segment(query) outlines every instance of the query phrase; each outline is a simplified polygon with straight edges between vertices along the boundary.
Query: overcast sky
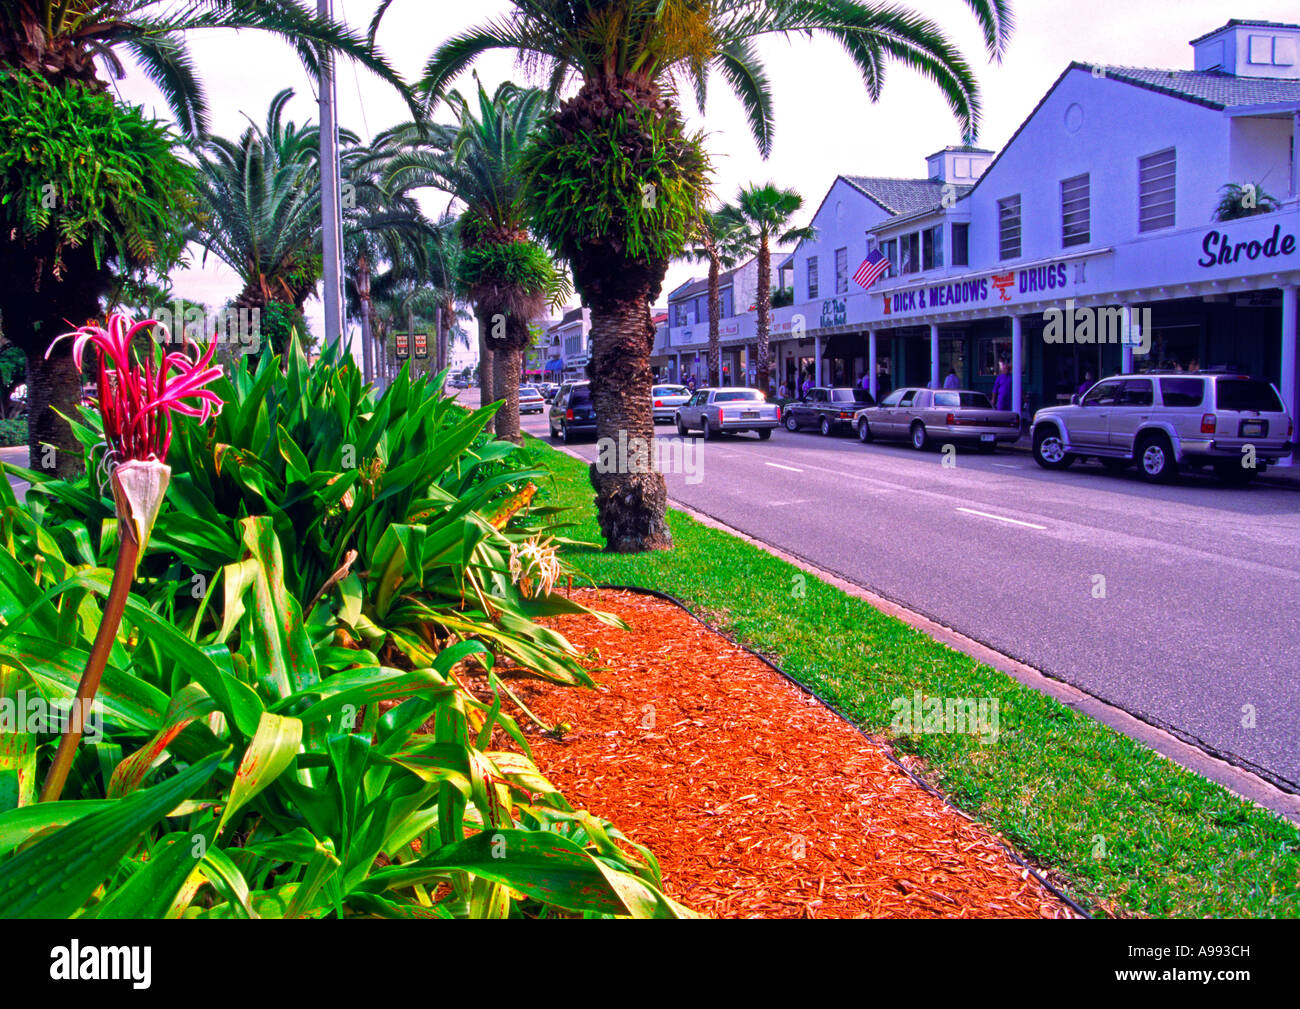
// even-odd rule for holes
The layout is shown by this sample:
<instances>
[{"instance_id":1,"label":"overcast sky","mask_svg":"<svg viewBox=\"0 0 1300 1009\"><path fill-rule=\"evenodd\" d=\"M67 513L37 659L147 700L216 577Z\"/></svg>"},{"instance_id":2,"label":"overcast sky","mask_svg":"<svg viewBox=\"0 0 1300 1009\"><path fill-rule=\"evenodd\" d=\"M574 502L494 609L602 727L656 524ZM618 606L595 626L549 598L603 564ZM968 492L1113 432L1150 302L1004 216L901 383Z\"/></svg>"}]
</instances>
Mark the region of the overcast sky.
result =
<instances>
[{"instance_id":1,"label":"overcast sky","mask_svg":"<svg viewBox=\"0 0 1300 1009\"><path fill-rule=\"evenodd\" d=\"M925 177L925 155L960 140L959 129L934 85L897 65L888 74L880 103L871 105L849 60L832 41L770 38L759 43L775 93L775 147L768 162L759 157L738 104L716 78L702 118L689 97L683 104L690 125L707 131L717 196L731 200L741 184L771 180L801 192L810 216L837 174ZM979 144L997 150L1007 141L1071 60L1115 65L1191 69L1192 52L1188 42L1234 17L1294 22L1297 0L1255 0L1241 9L1218 0L1093 0L1083 3L1054 0L1021 0L1015 3L1016 30L1002 64L987 60L975 21L961 0L915 0L909 5L938 22L974 64L981 88L984 109ZM289 47L260 33L203 32L189 39L210 101L213 131L233 138L252 120L263 123L270 98L285 86L298 91L289 112L296 121L318 119L314 90ZM395 0L380 31L378 43L401 74L417 79L429 54L447 37L510 9L506 0ZM365 138L409 116L404 104L390 87L363 69L343 63L339 78L340 123ZM196 256L193 268L173 274L178 292L216 308L237 293L240 285L230 270L209 257L205 266ZM167 120L169 112L148 80L134 71L117 85L120 95ZM490 54L476 65L490 92L503 79L524 80L509 54ZM335 0L335 15L364 31L376 5L372 0ZM692 263L673 264L664 291L703 271ZM425 202L427 212L438 213L446 206L446 198L431 192ZM309 322L320 333L321 305L315 298L308 305Z\"/></svg>"}]
</instances>

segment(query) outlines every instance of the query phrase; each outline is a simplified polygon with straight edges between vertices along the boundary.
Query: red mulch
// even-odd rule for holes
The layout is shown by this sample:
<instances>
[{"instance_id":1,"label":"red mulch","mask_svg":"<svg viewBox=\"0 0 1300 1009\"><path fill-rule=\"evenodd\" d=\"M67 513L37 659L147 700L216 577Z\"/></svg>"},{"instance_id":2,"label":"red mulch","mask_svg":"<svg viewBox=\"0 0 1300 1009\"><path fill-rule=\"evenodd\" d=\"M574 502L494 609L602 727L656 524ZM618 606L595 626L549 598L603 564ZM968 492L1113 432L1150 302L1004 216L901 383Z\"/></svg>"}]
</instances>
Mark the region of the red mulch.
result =
<instances>
[{"instance_id":1,"label":"red mulch","mask_svg":"<svg viewBox=\"0 0 1300 1009\"><path fill-rule=\"evenodd\" d=\"M599 649L591 668L597 690L566 688L530 681L514 686L542 720L573 725L561 741L539 734L531 741L540 769L574 805L610 820L629 837L650 847L661 863L665 891L689 907L716 917L1073 917L1072 911L1010 858L987 829L957 813L907 778L874 743L753 657L670 603L636 593L584 590L573 593L584 605L618 614L631 628L628 633L582 615L547 620L581 651Z\"/></svg>"}]
</instances>

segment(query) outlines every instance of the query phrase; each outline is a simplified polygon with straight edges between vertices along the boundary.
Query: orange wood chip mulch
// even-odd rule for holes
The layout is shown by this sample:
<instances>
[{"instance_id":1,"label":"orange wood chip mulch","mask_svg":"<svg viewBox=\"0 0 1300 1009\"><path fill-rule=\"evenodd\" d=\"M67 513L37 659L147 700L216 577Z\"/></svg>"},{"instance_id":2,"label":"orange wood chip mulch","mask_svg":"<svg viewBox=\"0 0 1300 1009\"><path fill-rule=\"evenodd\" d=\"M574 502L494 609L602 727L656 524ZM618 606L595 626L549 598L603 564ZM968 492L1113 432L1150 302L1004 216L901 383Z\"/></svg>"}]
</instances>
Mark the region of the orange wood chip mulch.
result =
<instances>
[{"instance_id":1,"label":"orange wood chip mulch","mask_svg":"<svg viewBox=\"0 0 1300 1009\"><path fill-rule=\"evenodd\" d=\"M637 593L583 590L573 596L589 607L614 612L632 628L620 631L583 614L547 620L581 651L597 648L596 691L517 681L513 687L541 719L573 726L560 741L543 735L531 740L540 769L574 805L610 820L627 836L650 847L660 861L666 892L691 908L715 917L1073 917L1069 908L1010 858L990 833L919 787L851 726L756 659L670 603Z\"/></svg>"}]
</instances>

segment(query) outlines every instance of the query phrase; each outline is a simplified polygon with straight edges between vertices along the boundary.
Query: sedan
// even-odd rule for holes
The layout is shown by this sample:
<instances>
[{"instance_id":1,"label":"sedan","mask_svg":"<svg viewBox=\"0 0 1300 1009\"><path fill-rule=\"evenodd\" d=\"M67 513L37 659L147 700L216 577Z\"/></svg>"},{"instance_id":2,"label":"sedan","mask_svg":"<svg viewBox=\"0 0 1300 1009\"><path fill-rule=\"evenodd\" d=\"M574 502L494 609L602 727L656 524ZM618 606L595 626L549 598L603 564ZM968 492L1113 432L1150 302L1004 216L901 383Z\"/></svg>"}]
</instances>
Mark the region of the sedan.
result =
<instances>
[{"instance_id":1,"label":"sedan","mask_svg":"<svg viewBox=\"0 0 1300 1009\"><path fill-rule=\"evenodd\" d=\"M535 386L521 386L519 390L518 405L519 413L541 413L545 408L545 400L540 391Z\"/></svg>"},{"instance_id":2,"label":"sedan","mask_svg":"<svg viewBox=\"0 0 1300 1009\"><path fill-rule=\"evenodd\" d=\"M732 387L699 389L685 403L676 409L675 420L678 433L684 437L693 429L701 429L706 441L722 433L734 433L744 431L755 431L761 440L769 440L773 428L779 426L781 418L780 406L766 402L765 396L757 389Z\"/></svg>"},{"instance_id":3,"label":"sedan","mask_svg":"<svg viewBox=\"0 0 1300 1009\"><path fill-rule=\"evenodd\" d=\"M974 443L983 451L991 453L999 442L1015 442L1020 436L1020 418L1015 412L995 410L985 393L969 390L933 390L911 387L896 389L876 406L859 410L854 417L854 426L862 442L866 443L878 438L882 440L908 440L918 451L932 444L957 443Z\"/></svg>"},{"instance_id":4,"label":"sedan","mask_svg":"<svg viewBox=\"0 0 1300 1009\"><path fill-rule=\"evenodd\" d=\"M673 422L678 408L689 400L691 396L690 390L686 386L665 384L652 387L653 413L654 423L665 422Z\"/></svg>"},{"instance_id":5,"label":"sedan","mask_svg":"<svg viewBox=\"0 0 1300 1009\"><path fill-rule=\"evenodd\" d=\"M846 428L852 428L857 411L874 404L870 393L864 389L850 387L836 388L819 387L811 389L801 400L788 404L783 413L783 421L786 428L792 432L808 428L819 430L825 437Z\"/></svg>"}]
</instances>

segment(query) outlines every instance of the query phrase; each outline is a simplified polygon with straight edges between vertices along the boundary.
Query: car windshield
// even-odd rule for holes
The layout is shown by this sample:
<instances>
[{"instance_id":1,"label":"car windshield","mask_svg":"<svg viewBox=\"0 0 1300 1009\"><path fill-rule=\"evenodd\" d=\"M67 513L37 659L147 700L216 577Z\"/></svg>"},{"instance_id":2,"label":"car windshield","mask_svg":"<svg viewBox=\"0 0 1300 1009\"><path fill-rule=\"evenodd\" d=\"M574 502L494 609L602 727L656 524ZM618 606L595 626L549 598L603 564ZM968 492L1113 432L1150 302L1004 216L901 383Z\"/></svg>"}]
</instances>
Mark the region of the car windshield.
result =
<instances>
[{"instance_id":1,"label":"car windshield","mask_svg":"<svg viewBox=\"0 0 1300 1009\"><path fill-rule=\"evenodd\" d=\"M520 395L534 396L541 395L535 387L529 386L520 386Z\"/></svg>"},{"instance_id":2,"label":"car windshield","mask_svg":"<svg viewBox=\"0 0 1300 1009\"><path fill-rule=\"evenodd\" d=\"M685 387L679 386L657 386L652 389L653 396L676 396L687 395L688 391Z\"/></svg>"},{"instance_id":3,"label":"car windshield","mask_svg":"<svg viewBox=\"0 0 1300 1009\"><path fill-rule=\"evenodd\" d=\"M934 403L935 407L954 408L992 409L992 405L987 397L983 393L968 391L940 391L934 393Z\"/></svg>"},{"instance_id":4,"label":"car windshield","mask_svg":"<svg viewBox=\"0 0 1300 1009\"><path fill-rule=\"evenodd\" d=\"M1217 385L1217 408L1221 410L1271 412L1283 412L1284 408L1278 396L1270 384L1264 381L1255 379L1221 379Z\"/></svg>"},{"instance_id":5,"label":"car windshield","mask_svg":"<svg viewBox=\"0 0 1300 1009\"><path fill-rule=\"evenodd\" d=\"M763 397L758 391L754 390L741 389L737 390L722 391L717 393L714 401L718 403L731 402L763 402Z\"/></svg>"},{"instance_id":6,"label":"car windshield","mask_svg":"<svg viewBox=\"0 0 1300 1009\"><path fill-rule=\"evenodd\" d=\"M570 395L569 402L571 406L576 405L585 405L590 403L590 397L589 386L575 386Z\"/></svg>"}]
</instances>

